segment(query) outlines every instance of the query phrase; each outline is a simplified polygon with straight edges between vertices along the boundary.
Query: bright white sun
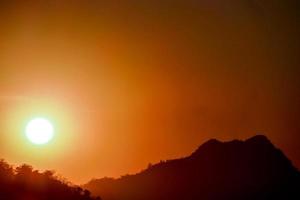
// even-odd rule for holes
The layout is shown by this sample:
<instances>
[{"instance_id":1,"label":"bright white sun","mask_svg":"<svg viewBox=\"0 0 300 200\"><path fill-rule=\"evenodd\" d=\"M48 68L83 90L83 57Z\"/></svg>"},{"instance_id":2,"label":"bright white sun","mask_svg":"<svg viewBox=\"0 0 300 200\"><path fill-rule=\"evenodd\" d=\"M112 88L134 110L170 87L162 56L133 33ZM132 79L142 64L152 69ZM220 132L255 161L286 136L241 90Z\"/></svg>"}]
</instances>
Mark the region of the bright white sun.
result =
<instances>
[{"instance_id":1,"label":"bright white sun","mask_svg":"<svg viewBox=\"0 0 300 200\"><path fill-rule=\"evenodd\" d=\"M53 137L54 133L54 130L52 125L50 121L44 118L35 118L28 122L28 123L25 130L26 136L29 140L32 143L40 145L48 143Z\"/></svg>"}]
</instances>

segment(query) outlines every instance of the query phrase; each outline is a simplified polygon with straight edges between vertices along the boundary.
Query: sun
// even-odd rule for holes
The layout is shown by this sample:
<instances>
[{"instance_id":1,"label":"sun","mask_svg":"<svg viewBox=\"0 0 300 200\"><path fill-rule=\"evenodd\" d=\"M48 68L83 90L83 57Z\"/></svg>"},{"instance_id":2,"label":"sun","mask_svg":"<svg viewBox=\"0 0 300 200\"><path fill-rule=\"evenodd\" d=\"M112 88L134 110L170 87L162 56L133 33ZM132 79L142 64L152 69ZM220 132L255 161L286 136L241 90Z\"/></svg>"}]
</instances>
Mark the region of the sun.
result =
<instances>
[{"instance_id":1,"label":"sun","mask_svg":"<svg viewBox=\"0 0 300 200\"><path fill-rule=\"evenodd\" d=\"M38 145L42 145L47 143L53 138L54 134L54 130L53 126L49 120L44 118L35 118L28 122L25 132L27 139L31 142Z\"/></svg>"}]
</instances>

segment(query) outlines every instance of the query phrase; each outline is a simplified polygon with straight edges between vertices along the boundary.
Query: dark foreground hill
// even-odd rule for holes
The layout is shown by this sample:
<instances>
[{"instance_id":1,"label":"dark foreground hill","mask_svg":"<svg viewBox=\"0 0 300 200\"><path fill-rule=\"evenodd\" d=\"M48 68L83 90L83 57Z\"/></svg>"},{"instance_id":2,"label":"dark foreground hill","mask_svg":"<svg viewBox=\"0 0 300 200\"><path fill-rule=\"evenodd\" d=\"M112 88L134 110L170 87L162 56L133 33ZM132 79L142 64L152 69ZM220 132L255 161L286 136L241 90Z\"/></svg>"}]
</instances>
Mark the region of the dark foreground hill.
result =
<instances>
[{"instance_id":1,"label":"dark foreground hill","mask_svg":"<svg viewBox=\"0 0 300 200\"><path fill-rule=\"evenodd\" d=\"M91 197L89 190L84 190L79 187L70 185L54 176L53 172L49 171L41 172L34 170L30 165L24 165L14 168L1 159L0 162L0 200L100 200L100 197L96 198Z\"/></svg>"},{"instance_id":2,"label":"dark foreground hill","mask_svg":"<svg viewBox=\"0 0 300 200\"><path fill-rule=\"evenodd\" d=\"M300 199L300 177L299 173L281 151L273 146L271 142L264 136L256 136L245 141L220 142L216 140L211 140L205 143L201 146L190 156L182 159L172 160L149 166L149 168L135 175L130 175L115 179L105 178L91 181L84 186L95 194L99 195L105 200L197 200L270 200L278 199L287 200Z\"/></svg>"}]
</instances>

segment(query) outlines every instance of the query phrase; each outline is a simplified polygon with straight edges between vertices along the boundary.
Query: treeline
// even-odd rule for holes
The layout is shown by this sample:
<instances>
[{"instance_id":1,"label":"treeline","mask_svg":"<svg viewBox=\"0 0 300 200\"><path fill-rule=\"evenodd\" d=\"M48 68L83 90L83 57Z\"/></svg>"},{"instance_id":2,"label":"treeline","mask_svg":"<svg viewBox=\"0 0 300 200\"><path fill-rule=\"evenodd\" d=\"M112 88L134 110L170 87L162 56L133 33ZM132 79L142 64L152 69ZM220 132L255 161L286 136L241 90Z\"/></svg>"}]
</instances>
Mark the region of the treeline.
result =
<instances>
[{"instance_id":1,"label":"treeline","mask_svg":"<svg viewBox=\"0 0 300 200\"><path fill-rule=\"evenodd\" d=\"M51 200L55 199L72 200L101 200L101 197L92 197L90 192L79 187L70 184L55 175L53 171L49 171L49 170L42 172L35 170L29 165L24 164L15 168L3 160L0 160L0 199L11 200L29 199L42 200Z\"/></svg>"}]
</instances>

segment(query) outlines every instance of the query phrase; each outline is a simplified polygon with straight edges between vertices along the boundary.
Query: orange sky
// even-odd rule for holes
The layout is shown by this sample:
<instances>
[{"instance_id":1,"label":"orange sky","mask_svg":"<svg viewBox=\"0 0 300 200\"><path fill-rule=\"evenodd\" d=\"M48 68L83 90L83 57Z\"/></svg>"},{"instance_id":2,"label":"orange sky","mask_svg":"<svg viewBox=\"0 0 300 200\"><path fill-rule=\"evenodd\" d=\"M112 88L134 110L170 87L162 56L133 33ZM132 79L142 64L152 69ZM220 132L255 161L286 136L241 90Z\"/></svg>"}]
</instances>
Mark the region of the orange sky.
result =
<instances>
[{"instance_id":1,"label":"orange sky","mask_svg":"<svg viewBox=\"0 0 300 200\"><path fill-rule=\"evenodd\" d=\"M300 109L299 56L299 3L295 0L262 0L198 1L168 1L153 3L142 1L113 2L95 1L41 1L9 1L9 3L0 2L0 90L0 156L13 164L28 163L39 169L53 169L75 183L83 183L94 177L113 176L136 172L146 167L148 163L188 155L207 139L212 138L227 140L236 138L241 139L263 132L300 167L299 134L300 130L299 113ZM52 120L56 128L56 136L51 144L41 147L32 146L23 138L23 129L27 121L36 116L45 116Z\"/></svg>"}]
</instances>

